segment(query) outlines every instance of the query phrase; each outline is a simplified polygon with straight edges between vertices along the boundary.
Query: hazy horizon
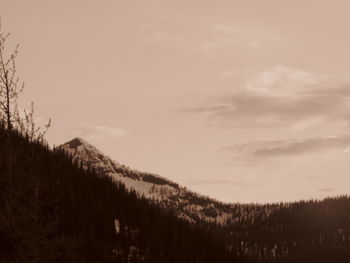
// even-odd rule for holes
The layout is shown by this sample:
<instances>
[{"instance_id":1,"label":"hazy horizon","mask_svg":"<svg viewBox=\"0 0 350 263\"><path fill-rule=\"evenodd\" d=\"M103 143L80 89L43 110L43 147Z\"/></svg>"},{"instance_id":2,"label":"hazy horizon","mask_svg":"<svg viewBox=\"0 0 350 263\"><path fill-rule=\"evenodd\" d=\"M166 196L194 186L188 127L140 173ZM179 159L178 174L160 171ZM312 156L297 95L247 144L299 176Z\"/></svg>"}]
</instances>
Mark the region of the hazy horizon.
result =
<instances>
[{"instance_id":1,"label":"hazy horizon","mask_svg":"<svg viewBox=\"0 0 350 263\"><path fill-rule=\"evenodd\" d=\"M81 137L115 160L132 168L158 174L200 193L227 202L274 202L326 197L350 193L349 167L350 139L349 127L350 113L350 54L348 50L350 39L347 29L350 19L347 13L350 3L340 0L329 3L312 0L300 2L290 1L200 1L113 1L61 1L57 2L39 1L0 0L2 31L12 33L7 47L14 48L16 43L21 44L17 61L18 75L26 84L21 106L26 107L31 100L35 102L38 121L52 118L53 124L47 136L49 143L58 145L77 137Z\"/></svg>"}]
</instances>

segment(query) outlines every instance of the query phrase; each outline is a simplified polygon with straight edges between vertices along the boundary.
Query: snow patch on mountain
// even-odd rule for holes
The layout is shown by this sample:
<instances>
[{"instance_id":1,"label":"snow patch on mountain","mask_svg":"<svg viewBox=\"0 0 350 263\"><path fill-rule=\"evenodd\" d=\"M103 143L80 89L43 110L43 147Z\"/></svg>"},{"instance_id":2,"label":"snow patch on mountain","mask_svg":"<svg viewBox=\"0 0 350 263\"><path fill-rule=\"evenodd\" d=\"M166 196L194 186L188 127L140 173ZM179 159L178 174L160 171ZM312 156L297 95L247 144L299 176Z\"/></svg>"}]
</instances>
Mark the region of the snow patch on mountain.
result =
<instances>
[{"instance_id":1,"label":"snow patch on mountain","mask_svg":"<svg viewBox=\"0 0 350 263\"><path fill-rule=\"evenodd\" d=\"M74 161L82 164L85 168L89 167L93 168L100 174L107 175L111 177L114 181L122 183L130 190L134 190L137 194L155 202L165 207L170 206L176 208L179 212L179 217L183 218L189 221L203 220L213 222L224 224L228 220L232 218L233 210L232 212L233 205L225 204L190 191L174 182L161 176L132 169L113 160L105 155L95 147L83 139L79 138L74 139L58 147L70 154Z\"/></svg>"}]
</instances>

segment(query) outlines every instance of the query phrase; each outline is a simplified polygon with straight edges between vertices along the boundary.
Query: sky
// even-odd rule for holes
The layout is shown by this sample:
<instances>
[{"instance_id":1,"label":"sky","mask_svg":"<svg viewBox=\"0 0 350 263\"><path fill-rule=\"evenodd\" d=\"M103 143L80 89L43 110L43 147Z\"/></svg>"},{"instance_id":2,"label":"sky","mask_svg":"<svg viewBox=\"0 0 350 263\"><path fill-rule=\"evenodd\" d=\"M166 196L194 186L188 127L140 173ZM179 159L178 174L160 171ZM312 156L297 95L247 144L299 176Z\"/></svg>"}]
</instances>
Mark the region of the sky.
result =
<instances>
[{"instance_id":1,"label":"sky","mask_svg":"<svg viewBox=\"0 0 350 263\"><path fill-rule=\"evenodd\" d=\"M350 73L349 1L290 0L242 1L216 0L141 0L106 0L96 1L82 0L40 1L0 0L0 14L3 32L12 32L8 44L9 50L20 44L17 62L18 75L26 85L21 100L21 108L34 101L38 123L52 117L52 126L47 135L50 145L58 145L76 137L83 138L117 161L139 170L160 174L192 190L226 202L274 202L327 197L350 193Z\"/></svg>"}]
</instances>

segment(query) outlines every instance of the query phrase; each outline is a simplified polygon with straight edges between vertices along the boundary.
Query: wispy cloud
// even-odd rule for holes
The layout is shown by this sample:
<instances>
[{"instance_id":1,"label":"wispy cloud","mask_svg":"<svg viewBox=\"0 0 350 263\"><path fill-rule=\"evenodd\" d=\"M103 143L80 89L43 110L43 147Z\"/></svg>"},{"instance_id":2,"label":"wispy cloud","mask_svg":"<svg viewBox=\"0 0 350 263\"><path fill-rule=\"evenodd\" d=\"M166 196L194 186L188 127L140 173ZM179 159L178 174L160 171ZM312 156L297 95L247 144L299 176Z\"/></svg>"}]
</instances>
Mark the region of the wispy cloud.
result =
<instances>
[{"instance_id":1,"label":"wispy cloud","mask_svg":"<svg viewBox=\"0 0 350 263\"><path fill-rule=\"evenodd\" d=\"M299 91L303 90L310 85L317 84L322 80L322 77L315 75L300 69L291 68L283 65L278 65L271 68L258 73L252 79L247 81L244 87L245 90L256 93L261 94L267 93L267 94L275 96L278 95L292 95Z\"/></svg>"},{"instance_id":2,"label":"wispy cloud","mask_svg":"<svg viewBox=\"0 0 350 263\"><path fill-rule=\"evenodd\" d=\"M246 50L257 49L266 46L279 46L284 42L274 34L265 30L261 28L253 28L245 26L233 26L222 24L213 24L208 27L210 35L208 39L202 41L196 50L209 58L217 58L220 53L236 53L238 48L242 53L242 49L248 49Z\"/></svg>"},{"instance_id":3,"label":"wispy cloud","mask_svg":"<svg viewBox=\"0 0 350 263\"><path fill-rule=\"evenodd\" d=\"M326 193L331 193L334 192L332 193L336 192L336 189L331 187L325 187L327 188L323 188L319 189L319 192Z\"/></svg>"},{"instance_id":4,"label":"wispy cloud","mask_svg":"<svg viewBox=\"0 0 350 263\"><path fill-rule=\"evenodd\" d=\"M233 126L264 127L288 126L289 127L307 128L309 126L304 123L311 123L316 124L320 123L348 125L350 116L350 85L336 85L326 82L325 77L315 75L298 69L294 69L279 65L268 70L262 71L239 87L235 87L235 91L225 96L210 100L208 103L187 109L188 112L202 112L209 115L212 119L224 121Z\"/></svg>"},{"instance_id":5,"label":"wispy cloud","mask_svg":"<svg viewBox=\"0 0 350 263\"><path fill-rule=\"evenodd\" d=\"M108 126L100 125L89 124L83 123L85 124L79 124L75 127L72 129L72 133L76 136L82 137L88 139L94 139L113 138L119 138L124 137L128 134L126 130L121 128Z\"/></svg>"},{"instance_id":6,"label":"wispy cloud","mask_svg":"<svg viewBox=\"0 0 350 263\"><path fill-rule=\"evenodd\" d=\"M235 145L223 148L228 151L239 157L244 158L261 158L280 157L295 156L307 154L324 152L332 150L343 150L350 147L350 135L343 135L339 136L334 136L322 137L299 139L271 140L267 140L253 141L243 144Z\"/></svg>"},{"instance_id":7,"label":"wispy cloud","mask_svg":"<svg viewBox=\"0 0 350 263\"><path fill-rule=\"evenodd\" d=\"M223 185L238 186L236 187L243 186L247 186L245 185L253 186L262 185L263 183L260 179L255 176L248 174L249 175L241 176L236 176L232 178L228 179L196 179L188 181L188 184L193 185Z\"/></svg>"},{"instance_id":8,"label":"wispy cloud","mask_svg":"<svg viewBox=\"0 0 350 263\"><path fill-rule=\"evenodd\" d=\"M282 39L266 29L260 28L256 28L242 25L234 26L222 24L214 24L209 26L209 28L215 37L219 40L223 40L229 42L235 41L236 45L243 45L247 47L251 47L256 48L268 43L269 44L281 44L283 43Z\"/></svg>"},{"instance_id":9,"label":"wispy cloud","mask_svg":"<svg viewBox=\"0 0 350 263\"><path fill-rule=\"evenodd\" d=\"M171 30L165 30L155 31L151 26L142 24L140 27L146 30L147 28L147 35L141 36L140 40L141 44L176 48L189 51L191 53L204 55L206 58L215 59L222 55L226 55L239 54L266 47L276 47L282 45L283 41L273 33L261 28L254 28L246 26L232 26L221 24L215 24L205 27L204 30L200 29L193 35L179 34Z\"/></svg>"}]
</instances>

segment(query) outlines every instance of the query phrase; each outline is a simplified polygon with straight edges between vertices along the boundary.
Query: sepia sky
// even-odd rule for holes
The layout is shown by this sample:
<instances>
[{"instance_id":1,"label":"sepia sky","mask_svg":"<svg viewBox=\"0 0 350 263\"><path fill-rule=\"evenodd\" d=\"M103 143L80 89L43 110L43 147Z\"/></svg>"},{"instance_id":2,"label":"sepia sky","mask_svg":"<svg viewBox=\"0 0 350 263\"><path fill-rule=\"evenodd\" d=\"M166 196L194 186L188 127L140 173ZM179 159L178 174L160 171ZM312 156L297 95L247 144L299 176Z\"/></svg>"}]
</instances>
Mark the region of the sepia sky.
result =
<instances>
[{"instance_id":1,"label":"sepia sky","mask_svg":"<svg viewBox=\"0 0 350 263\"><path fill-rule=\"evenodd\" d=\"M289 201L350 193L350 66L349 1L289 0L244 1L216 0L156 0L46 1L0 0L0 14L4 32L11 32L9 48L19 42L18 72L26 86L21 103L23 107L34 101L39 122L52 117L53 125L47 136L50 143L57 145L78 136L87 140L114 159L133 168L160 174L191 189L223 201L256 202Z\"/></svg>"}]
</instances>

